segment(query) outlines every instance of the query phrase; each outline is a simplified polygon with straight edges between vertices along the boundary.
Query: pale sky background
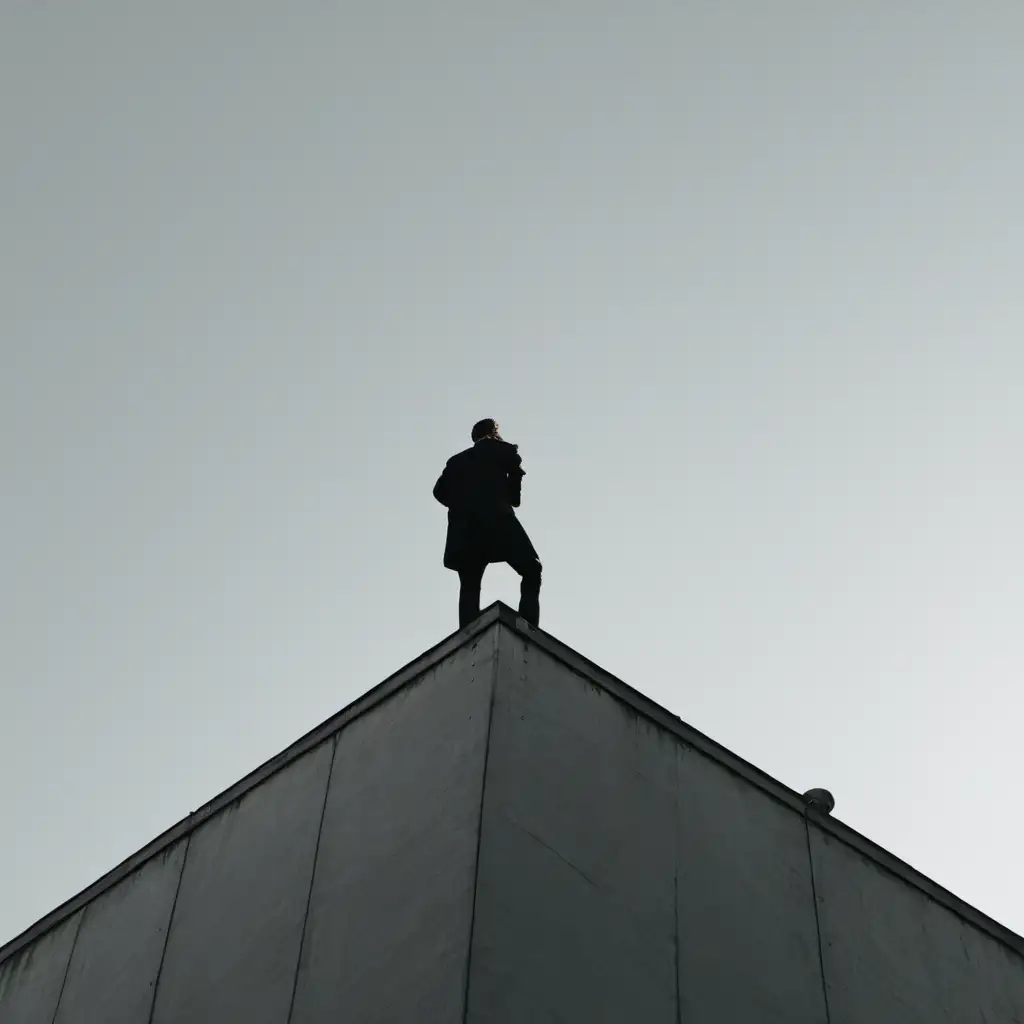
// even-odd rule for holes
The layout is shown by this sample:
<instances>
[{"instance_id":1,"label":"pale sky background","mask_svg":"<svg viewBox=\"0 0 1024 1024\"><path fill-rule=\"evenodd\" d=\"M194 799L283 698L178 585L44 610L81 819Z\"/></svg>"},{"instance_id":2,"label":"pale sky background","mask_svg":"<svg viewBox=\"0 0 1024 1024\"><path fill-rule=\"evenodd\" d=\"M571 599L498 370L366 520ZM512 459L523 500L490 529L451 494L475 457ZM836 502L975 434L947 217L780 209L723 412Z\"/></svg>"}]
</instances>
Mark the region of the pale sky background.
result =
<instances>
[{"instance_id":1,"label":"pale sky background","mask_svg":"<svg viewBox=\"0 0 1024 1024\"><path fill-rule=\"evenodd\" d=\"M440 2L0 0L0 568L0 776L3 780L0 942L8 940L178 820L456 628L457 577L441 567L446 515L429 492L476 419L493 414L525 457L523 520L545 562L541 626L791 787L830 787L838 817L1016 931L1024 931L1020 875L1024 612L1024 285L1024 5L1020 1ZM482 600L517 603L518 578L505 566L488 570Z\"/></svg>"}]
</instances>

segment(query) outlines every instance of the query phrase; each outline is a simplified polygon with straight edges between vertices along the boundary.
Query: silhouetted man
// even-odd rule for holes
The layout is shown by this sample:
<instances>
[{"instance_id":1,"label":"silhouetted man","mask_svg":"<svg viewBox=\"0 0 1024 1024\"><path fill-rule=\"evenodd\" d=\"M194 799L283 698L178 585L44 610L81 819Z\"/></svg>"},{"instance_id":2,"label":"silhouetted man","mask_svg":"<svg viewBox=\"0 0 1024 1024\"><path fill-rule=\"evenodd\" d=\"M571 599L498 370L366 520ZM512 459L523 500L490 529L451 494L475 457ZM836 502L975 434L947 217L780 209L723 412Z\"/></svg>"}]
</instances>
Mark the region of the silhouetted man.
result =
<instances>
[{"instance_id":1,"label":"silhouetted man","mask_svg":"<svg viewBox=\"0 0 1024 1024\"><path fill-rule=\"evenodd\" d=\"M521 577L520 615L535 626L539 621L539 595L542 567L534 547L513 510L520 506L523 471L517 445L507 443L500 437L498 425L493 419L485 419L475 424L470 435L474 446L451 457L433 490L434 497L448 508L448 528L444 567L458 571L460 579L459 620L461 629L480 614L480 592L482 577L488 563L507 562Z\"/></svg>"}]
</instances>

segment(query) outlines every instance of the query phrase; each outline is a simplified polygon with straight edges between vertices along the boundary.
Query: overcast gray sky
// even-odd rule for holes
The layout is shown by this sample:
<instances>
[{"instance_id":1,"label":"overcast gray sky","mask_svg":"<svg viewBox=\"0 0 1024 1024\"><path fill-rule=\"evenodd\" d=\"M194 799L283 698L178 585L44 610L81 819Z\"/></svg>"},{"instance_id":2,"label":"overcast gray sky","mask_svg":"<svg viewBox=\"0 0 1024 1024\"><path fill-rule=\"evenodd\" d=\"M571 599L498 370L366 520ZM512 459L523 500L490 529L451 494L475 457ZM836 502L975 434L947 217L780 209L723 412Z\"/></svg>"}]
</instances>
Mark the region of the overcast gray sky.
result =
<instances>
[{"instance_id":1,"label":"overcast gray sky","mask_svg":"<svg viewBox=\"0 0 1024 1024\"><path fill-rule=\"evenodd\" d=\"M839 817L1010 927L1024 932L1017 794L1022 771L1024 327L1024 7L1019 0L470 3L184 0L169 3L0 1L0 452L4 495L0 507L0 775L3 779L1 943L455 628L457 577L440 567L446 516L429 491L477 418L495 415L527 468L521 516L546 566L541 626L788 785L833 789ZM517 602L517 576L504 567L488 570L482 599Z\"/></svg>"}]
</instances>

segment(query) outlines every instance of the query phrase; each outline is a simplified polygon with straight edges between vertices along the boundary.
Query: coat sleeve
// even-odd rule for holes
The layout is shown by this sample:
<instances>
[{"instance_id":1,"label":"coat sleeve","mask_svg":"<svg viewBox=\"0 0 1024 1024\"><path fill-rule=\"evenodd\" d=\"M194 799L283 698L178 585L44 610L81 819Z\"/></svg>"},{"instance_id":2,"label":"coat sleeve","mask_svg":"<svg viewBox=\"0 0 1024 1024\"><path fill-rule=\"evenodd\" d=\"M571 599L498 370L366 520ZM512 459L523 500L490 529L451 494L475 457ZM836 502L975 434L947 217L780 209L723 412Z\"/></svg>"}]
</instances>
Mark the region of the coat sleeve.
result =
<instances>
[{"instance_id":1,"label":"coat sleeve","mask_svg":"<svg viewBox=\"0 0 1024 1024\"><path fill-rule=\"evenodd\" d=\"M521 465L522 461L517 445L510 445L508 472L508 495L509 501L513 508L518 508L521 504L521 493L522 477L526 474Z\"/></svg>"},{"instance_id":2,"label":"coat sleeve","mask_svg":"<svg viewBox=\"0 0 1024 1024\"><path fill-rule=\"evenodd\" d=\"M448 472L446 467L437 481L433 489L433 496L439 503L447 507L449 506L450 498Z\"/></svg>"}]
</instances>

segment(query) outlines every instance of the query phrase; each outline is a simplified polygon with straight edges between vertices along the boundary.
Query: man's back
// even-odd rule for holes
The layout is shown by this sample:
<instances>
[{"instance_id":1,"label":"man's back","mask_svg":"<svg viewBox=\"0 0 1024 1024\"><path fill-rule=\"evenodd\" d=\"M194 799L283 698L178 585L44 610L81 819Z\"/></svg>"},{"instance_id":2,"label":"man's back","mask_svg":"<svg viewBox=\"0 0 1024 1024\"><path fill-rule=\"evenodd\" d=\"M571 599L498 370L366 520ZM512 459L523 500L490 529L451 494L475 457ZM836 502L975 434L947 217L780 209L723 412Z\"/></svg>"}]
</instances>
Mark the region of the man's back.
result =
<instances>
[{"instance_id":1,"label":"man's back","mask_svg":"<svg viewBox=\"0 0 1024 1024\"><path fill-rule=\"evenodd\" d=\"M479 441L474 446L456 454L449 459L433 495L455 515L476 513L489 514L512 513L512 509L519 506L523 472L517 446L501 440L487 438Z\"/></svg>"}]
</instances>

